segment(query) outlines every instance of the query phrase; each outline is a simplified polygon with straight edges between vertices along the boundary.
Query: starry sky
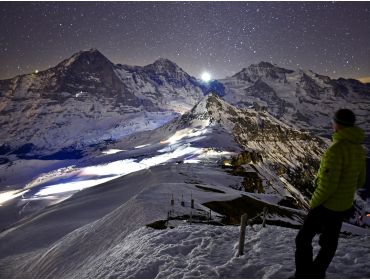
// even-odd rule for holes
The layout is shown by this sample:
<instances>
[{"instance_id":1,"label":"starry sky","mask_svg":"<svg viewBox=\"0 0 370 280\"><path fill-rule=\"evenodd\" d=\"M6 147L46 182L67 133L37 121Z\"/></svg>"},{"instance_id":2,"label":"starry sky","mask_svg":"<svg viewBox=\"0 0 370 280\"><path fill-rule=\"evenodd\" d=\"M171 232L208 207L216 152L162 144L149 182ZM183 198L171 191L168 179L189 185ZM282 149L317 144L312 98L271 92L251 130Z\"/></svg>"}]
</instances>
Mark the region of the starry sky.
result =
<instances>
[{"instance_id":1,"label":"starry sky","mask_svg":"<svg viewBox=\"0 0 370 280\"><path fill-rule=\"evenodd\" d=\"M197 78L206 70L215 78L223 78L234 74L253 63L267 61L289 69L310 69L317 73L335 78L342 77L362 78L370 76L370 2L0 2L0 80L37 70L44 70L57 64L80 50L97 48L114 63L134 65L148 65L160 57L169 58L190 74Z\"/></svg>"}]
</instances>

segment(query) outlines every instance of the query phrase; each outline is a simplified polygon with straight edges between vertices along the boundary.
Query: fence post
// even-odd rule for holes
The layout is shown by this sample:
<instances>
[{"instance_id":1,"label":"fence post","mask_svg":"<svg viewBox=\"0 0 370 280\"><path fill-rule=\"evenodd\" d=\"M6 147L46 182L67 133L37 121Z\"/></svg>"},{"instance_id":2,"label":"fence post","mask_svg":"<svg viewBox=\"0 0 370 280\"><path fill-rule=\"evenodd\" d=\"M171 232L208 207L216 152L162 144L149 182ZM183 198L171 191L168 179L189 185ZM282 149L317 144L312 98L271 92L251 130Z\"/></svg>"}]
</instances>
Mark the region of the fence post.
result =
<instances>
[{"instance_id":1,"label":"fence post","mask_svg":"<svg viewBox=\"0 0 370 280\"><path fill-rule=\"evenodd\" d=\"M244 247L245 239L246 227L248 216L246 213L241 216L240 237L239 240L239 245L238 256L240 256L244 254Z\"/></svg>"},{"instance_id":2,"label":"fence post","mask_svg":"<svg viewBox=\"0 0 370 280\"><path fill-rule=\"evenodd\" d=\"M266 219L267 213L268 212L267 207L264 207L263 212L263 220L262 227L265 227L266 223Z\"/></svg>"},{"instance_id":3,"label":"fence post","mask_svg":"<svg viewBox=\"0 0 370 280\"><path fill-rule=\"evenodd\" d=\"M182 193L181 206L183 206L184 208L185 204L183 197L183 195Z\"/></svg>"},{"instance_id":4,"label":"fence post","mask_svg":"<svg viewBox=\"0 0 370 280\"><path fill-rule=\"evenodd\" d=\"M171 206L174 206L174 198L172 193L171 202Z\"/></svg>"},{"instance_id":5,"label":"fence post","mask_svg":"<svg viewBox=\"0 0 370 280\"><path fill-rule=\"evenodd\" d=\"M166 226L168 226L169 221L171 216L171 211L168 211L167 214Z\"/></svg>"}]
</instances>

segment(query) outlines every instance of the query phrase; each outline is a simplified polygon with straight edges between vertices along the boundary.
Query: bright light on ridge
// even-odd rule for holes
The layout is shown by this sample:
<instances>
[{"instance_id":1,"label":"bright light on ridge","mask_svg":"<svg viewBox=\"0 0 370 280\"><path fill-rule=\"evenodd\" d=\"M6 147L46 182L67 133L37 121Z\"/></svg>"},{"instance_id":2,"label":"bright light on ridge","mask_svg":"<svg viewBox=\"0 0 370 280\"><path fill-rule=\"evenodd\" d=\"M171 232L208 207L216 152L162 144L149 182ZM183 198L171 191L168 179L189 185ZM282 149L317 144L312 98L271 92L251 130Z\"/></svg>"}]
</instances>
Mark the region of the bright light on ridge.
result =
<instances>
[{"instance_id":1,"label":"bright light on ridge","mask_svg":"<svg viewBox=\"0 0 370 280\"><path fill-rule=\"evenodd\" d=\"M209 82L211 80L211 76L208 72L204 72L203 74L202 72L201 79L205 82Z\"/></svg>"}]
</instances>

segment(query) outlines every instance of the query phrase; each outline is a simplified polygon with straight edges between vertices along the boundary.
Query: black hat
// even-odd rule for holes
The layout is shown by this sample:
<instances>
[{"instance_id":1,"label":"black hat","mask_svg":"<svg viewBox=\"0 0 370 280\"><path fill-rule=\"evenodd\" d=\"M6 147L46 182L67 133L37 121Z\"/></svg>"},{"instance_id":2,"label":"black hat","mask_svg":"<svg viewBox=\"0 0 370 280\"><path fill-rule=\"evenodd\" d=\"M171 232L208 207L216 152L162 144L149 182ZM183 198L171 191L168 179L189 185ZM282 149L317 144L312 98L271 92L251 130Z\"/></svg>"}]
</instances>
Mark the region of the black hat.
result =
<instances>
[{"instance_id":1,"label":"black hat","mask_svg":"<svg viewBox=\"0 0 370 280\"><path fill-rule=\"evenodd\" d=\"M345 126L354 126L356 119L355 115L351 110L347 109L339 109L335 114L333 119L337 124Z\"/></svg>"}]
</instances>

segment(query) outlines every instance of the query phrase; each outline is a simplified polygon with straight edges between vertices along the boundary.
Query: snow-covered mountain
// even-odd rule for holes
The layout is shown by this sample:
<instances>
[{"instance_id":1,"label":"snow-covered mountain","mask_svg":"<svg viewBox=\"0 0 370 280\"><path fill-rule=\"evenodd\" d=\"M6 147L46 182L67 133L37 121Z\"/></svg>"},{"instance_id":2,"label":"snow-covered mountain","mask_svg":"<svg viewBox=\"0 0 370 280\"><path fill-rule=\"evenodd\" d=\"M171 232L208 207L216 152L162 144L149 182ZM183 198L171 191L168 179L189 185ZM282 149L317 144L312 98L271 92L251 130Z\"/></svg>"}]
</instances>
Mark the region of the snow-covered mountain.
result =
<instances>
[{"instance_id":1,"label":"snow-covered mountain","mask_svg":"<svg viewBox=\"0 0 370 280\"><path fill-rule=\"evenodd\" d=\"M330 135L330 117L337 108L346 107L355 111L358 116L360 126L370 133L370 126L368 116L370 112L370 86L355 80L340 79L336 80L307 71L300 70L296 71L284 69L266 62L252 65L229 78L205 84L193 78L173 62L162 58L144 67L113 64L95 48L77 53L50 69L33 74L18 76L12 79L0 81L0 124L2 128L0 152L0 163L8 163L13 154L23 158L40 158L45 159L78 158L82 156L82 148L87 146L118 139L135 132L154 129L191 109L206 94L214 92L233 105L265 109L280 120L298 128L308 129L325 136Z\"/></svg>"},{"instance_id":2,"label":"snow-covered mountain","mask_svg":"<svg viewBox=\"0 0 370 280\"><path fill-rule=\"evenodd\" d=\"M203 92L195 78L191 77L170 60L160 59L151 64L143 67L133 67L119 64L115 65L97 50L92 49L77 53L70 58L47 70L27 75L18 76L12 79L0 81L0 123L2 130L0 137L0 154L15 154L20 157L35 158L75 158L80 156L78 149L87 145L99 143L105 140L114 140L137 131L148 130L158 127L191 108L203 97Z\"/></svg>"},{"instance_id":3,"label":"snow-covered mountain","mask_svg":"<svg viewBox=\"0 0 370 280\"><path fill-rule=\"evenodd\" d=\"M310 70L306 71L302 70L288 70L277 66L267 62L262 62L258 64L253 64L231 77L218 81L225 86L225 91L221 93L224 99L232 104L243 107L248 106L252 106L266 110L282 121L296 127L311 130L321 135L328 136L331 132L331 119L335 111L341 108L347 108L353 110L356 114L358 118L358 125L370 133L370 86L353 79L334 79L314 73Z\"/></svg>"},{"instance_id":4,"label":"snow-covered mountain","mask_svg":"<svg viewBox=\"0 0 370 280\"><path fill-rule=\"evenodd\" d=\"M190 111L161 127L151 131L136 133L117 142L108 144L102 149L89 151L89 155L80 160L72 162L63 162L68 168L59 168L54 165L54 170L29 180L26 188L18 192L22 194L22 202L17 202L16 207L21 214L14 220L11 216L0 219L2 225L8 225L22 217L45 206L36 199L41 197L42 201L51 196L47 201L48 204L57 203L79 190L146 168L169 162L182 162L202 165L208 162L222 168L224 173L239 177L241 183L233 184L232 188L238 191L260 194L277 204L295 209L306 209L307 199L312 191L312 180L318 166L320 156L327 145L324 141L306 132L301 132L284 124L266 112L259 112L253 109L242 109L232 106L215 95L208 95ZM115 153L104 152L104 149ZM39 164L34 161L35 167ZM108 164L105 168L102 164Z\"/></svg>"},{"instance_id":5,"label":"snow-covered mountain","mask_svg":"<svg viewBox=\"0 0 370 280\"><path fill-rule=\"evenodd\" d=\"M357 114L360 126L370 134L368 116L370 112L369 85L353 80L340 79L336 80L307 71L296 71L284 69L265 62L250 66L230 78L211 82L207 84L199 82L174 63L166 59L159 59L152 64L143 67L114 64L98 51L93 49L77 53L48 70L0 81L0 122L2 129L0 136L0 189L19 189L38 179L40 175L71 166L78 159L88 158L95 151L99 151L110 144L130 135L136 135L139 131L151 131L167 123L183 113L185 119L195 112L198 117L206 114L211 115L210 120L222 117L214 114L222 111L225 116L218 121L225 122L222 131L227 127L239 145L261 151L275 159L268 169L289 171L290 181L294 177L292 169L306 170L311 177L317 166L317 159L325 147L321 140L314 140L317 144L310 155L292 153L288 141L299 141L305 137L306 133L286 128L285 123L294 128L311 130L315 135L330 135L330 117L334 111L340 107L352 108ZM240 115L235 108L217 99L228 111L224 112L218 108L213 109L212 114L208 112L204 101L197 105L190 113L186 113L206 95L212 92L241 109L255 108L255 110ZM269 118L275 117L270 127L263 116L268 113ZM303 162L311 167L307 169L292 162ZM149 132L147 138L153 138L153 133ZM316 156L315 162L310 158L311 154ZM180 129L173 126L171 133ZM135 142L135 147L141 145ZM120 147L124 150L128 147Z\"/></svg>"},{"instance_id":6,"label":"snow-covered mountain","mask_svg":"<svg viewBox=\"0 0 370 280\"><path fill-rule=\"evenodd\" d=\"M97 151L66 169L43 175L12 199L2 203L2 220L13 215L24 215L8 224L0 235L0 276L4 278L151 278L160 277L225 278L288 277L292 275L294 255L294 236L303 216L310 187L307 183L326 144L319 138L286 125L265 111L237 108L215 95L208 95L188 112L155 130L139 132L107 145L106 150ZM367 270L362 266L369 261L364 253L368 248L368 230L345 224L343 228L338 253L328 273L332 277L349 276L368 277ZM261 230L260 220L254 220L255 225L247 229L245 256L236 257L239 216L245 212L252 219L264 209L268 209L267 228Z\"/></svg>"},{"instance_id":7,"label":"snow-covered mountain","mask_svg":"<svg viewBox=\"0 0 370 280\"><path fill-rule=\"evenodd\" d=\"M225 138L215 136L222 131L226 131L230 139L225 142L230 143L232 138L240 148L238 155L226 165L232 166L233 173L243 175L245 183L244 190L257 193L278 194L284 199L290 196L292 204L300 205L299 208L304 207L306 199L300 194L309 195L312 190L311 180L318 167L320 157L327 145L325 141L306 132L302 132L285 124L266 112L257 111L253 109L238 108L231 105L214 95L209 95L180 119L181 126L175 130L180 134L182 125L194 127L212 127L214 137L214 141ZM246 172L239 167L243 166ZM215 148L224 149L220 146Z\"/></svg>"}]
</instances>

